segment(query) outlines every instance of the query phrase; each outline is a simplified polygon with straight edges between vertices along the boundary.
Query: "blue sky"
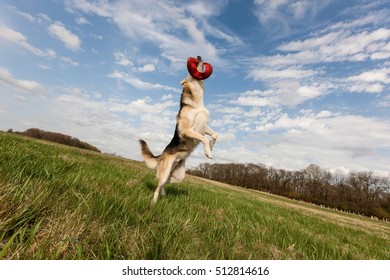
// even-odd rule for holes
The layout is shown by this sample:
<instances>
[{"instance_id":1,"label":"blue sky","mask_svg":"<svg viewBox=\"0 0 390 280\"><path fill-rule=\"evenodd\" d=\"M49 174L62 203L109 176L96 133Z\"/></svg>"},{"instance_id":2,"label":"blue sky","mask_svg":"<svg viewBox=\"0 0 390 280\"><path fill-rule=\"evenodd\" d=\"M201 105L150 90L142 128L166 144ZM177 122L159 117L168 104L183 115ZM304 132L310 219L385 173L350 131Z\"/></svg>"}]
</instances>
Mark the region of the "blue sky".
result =
<instances>
[{"instance_id":1,"label":"blue sky","mask_svg":"<svg viewBox=\"0 0 390 280\"><path fill-rule=\"evenodd\" d=\"M109 1L65 0L16 1L2 0L0 7L0 130L22 130L32 127L69 134L99 147L103 152L114 153L136 160L141 159L137 138L145 139L155 154L159 154L170 140L173 134L181 89L179 82L187 75L186 64L187 57L199 55L214 66L214 73L205 82L205 102L210 112L210 125L219 135L211 160L205 158L201 146L194 152L188 164L192 167L204 162L221 162L262 163L270 167L299 170L312 163L333 171L340 170L344 172L370 170L387 177L390 173L390 1L377 0L357 1L317 0L253 0L178 1L124 0Z\"/></svg>"}]
</instances>

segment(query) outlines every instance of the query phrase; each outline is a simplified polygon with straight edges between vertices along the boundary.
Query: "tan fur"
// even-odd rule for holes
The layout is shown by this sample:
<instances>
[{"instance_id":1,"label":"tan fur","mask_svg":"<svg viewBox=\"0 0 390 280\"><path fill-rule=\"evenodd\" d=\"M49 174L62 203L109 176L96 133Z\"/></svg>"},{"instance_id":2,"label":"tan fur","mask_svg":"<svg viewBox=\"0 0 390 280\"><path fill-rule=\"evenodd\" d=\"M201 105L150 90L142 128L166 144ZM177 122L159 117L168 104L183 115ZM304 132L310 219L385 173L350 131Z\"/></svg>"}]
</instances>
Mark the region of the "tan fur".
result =
<instances>
[{"instance_id":1,"label":"tan fur","mask_svg":"<svg viewBox=\"0 0 390 280\"><path fill-rule=\"evenodd\" d=\"M204 105L203 99L204 91L204 81L195 79L189 74L181 83L183 87L183 91L181 95L181 100L180 109L177 115L175 133L171 141L164 150L162 154L158 156L154 156L149 149L147 144L144 140L140 140L142 155L146 165L150 168L157 168L156 176L158 184L153 197L152 204L157 202L159 194L165 195L164 184L171 182L179 182L185 178L185 163L186 159L201 141L203 143L205 155L209 158L212 158L211 150L217 139L217 135L212 129L208 127L209 112ZM198 66L198 70L201 71L202 67L201 61ZM210 134L211 140L205 136Z\"/></svg>"}]
</instances>

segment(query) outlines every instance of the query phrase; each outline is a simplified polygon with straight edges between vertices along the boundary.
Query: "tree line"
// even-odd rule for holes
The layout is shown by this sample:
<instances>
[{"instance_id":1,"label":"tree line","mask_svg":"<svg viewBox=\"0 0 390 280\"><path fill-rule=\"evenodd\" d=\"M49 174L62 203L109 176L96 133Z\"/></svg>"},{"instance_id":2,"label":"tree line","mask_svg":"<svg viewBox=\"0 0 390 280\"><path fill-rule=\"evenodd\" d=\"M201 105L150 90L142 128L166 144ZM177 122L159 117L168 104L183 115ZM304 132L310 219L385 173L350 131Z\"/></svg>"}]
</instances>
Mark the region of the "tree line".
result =
<instances>
[{"instance_id":1,"label":"tree line","mask_svg":"<svg viewBox=\"0 0 390 280\"><path fill-rule=\"evenodd\" d=\"M214 164L204 163L195 168L188 171L189 174L242 187L268 192L333 208L368 216L373 216L382 219L390 220L390 177L382 177L374 175L371 171L345 173L340 171L333 173L316 165L312 164L300 171L288 171L281 169L277 169L260 164Z\"/></svg>"},{"instance_id":2,"label":"tree line","mask_svg":"<svg viewBox=\"0 0 390 280\"><path fill-rule=\"evenodd\" d=\"M16 131L11 130L10 128L7 132L9 133L13 133L25 136L57 143L65 145L93 151L97 152L101 152L99 149L92 145L88 143L81 141L77 138L67 135L59 133L46 131L35 128L30 128L22 132Z\"/></svg>"}]
</instances>

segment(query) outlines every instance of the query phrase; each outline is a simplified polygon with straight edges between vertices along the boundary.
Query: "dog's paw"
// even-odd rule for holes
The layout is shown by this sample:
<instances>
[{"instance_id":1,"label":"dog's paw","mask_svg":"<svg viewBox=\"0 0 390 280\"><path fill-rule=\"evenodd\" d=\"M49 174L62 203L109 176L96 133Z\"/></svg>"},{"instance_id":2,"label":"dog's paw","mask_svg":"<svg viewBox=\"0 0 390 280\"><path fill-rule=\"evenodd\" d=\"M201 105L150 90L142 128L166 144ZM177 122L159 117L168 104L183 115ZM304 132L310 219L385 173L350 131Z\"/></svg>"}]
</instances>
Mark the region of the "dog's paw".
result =
<instances>
[{"instance_id":1,"label":"dog's paw","mask_svg":"<svg viewBox=\"0 0 390 280\"><path fill-rule=\"evenodd\" d=\"M154 193L153 200L152 198L151 205L155 205L157 203L159 195L158 193Z\"/></svg>"},{"instance_id":2,"label":"dog's paw","mask_svg":"<svg viewBox=\"0 0 390 280\"><path fill-rule=\"evenodd\" d=\"M212 150L214 145L216 141L213 139L209 141L210 149Z\"/></svg>"},{"instance_id":3,"label":"dog's paw","mask_svg":"<svg viewBox=\"0 0 390 280\"><path fill-rule=\"evenodd\" d=\"M211 150L205 150L205 154L207 158L208 157L210 159L212 159L212 155Z\"/></svg>"}]
</instances>

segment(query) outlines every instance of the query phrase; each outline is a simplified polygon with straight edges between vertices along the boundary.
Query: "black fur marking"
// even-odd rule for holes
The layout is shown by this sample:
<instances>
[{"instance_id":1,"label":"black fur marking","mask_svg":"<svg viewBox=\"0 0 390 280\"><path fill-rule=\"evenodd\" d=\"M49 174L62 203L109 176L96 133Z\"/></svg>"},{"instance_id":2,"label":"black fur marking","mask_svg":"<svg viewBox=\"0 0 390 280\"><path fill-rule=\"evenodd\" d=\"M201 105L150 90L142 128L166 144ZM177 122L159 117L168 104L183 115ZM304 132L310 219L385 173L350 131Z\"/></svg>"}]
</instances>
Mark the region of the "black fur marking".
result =
<instances>
[{"instance_id":1,"label":"black fur marking","mask_svg":"<svg viewBox=\"0 0 390 280\"><path fill-rule=\"evenodd\" d=\"M169 154L173 154L178 152L179 151L187 151L187 148L185 144L186 142L186 140L180 137L179 134L178 129L178 125L176 125L176 126L173 138L172 137L171 141L166 147L164 151L168 152Z\"/></svg>"}]
</instances>

